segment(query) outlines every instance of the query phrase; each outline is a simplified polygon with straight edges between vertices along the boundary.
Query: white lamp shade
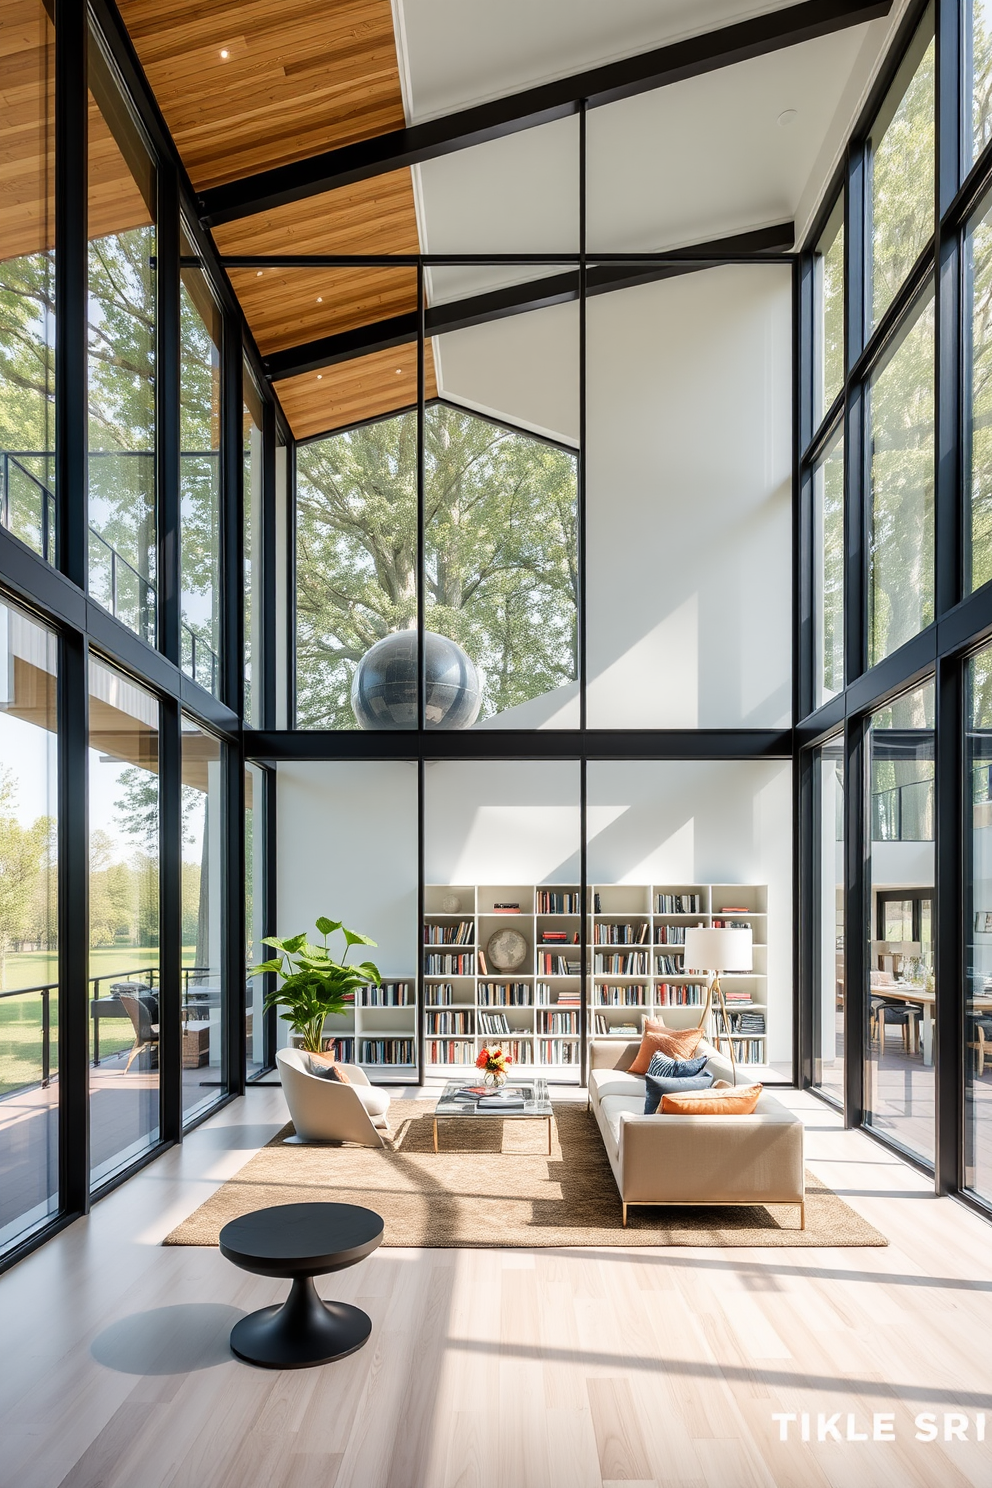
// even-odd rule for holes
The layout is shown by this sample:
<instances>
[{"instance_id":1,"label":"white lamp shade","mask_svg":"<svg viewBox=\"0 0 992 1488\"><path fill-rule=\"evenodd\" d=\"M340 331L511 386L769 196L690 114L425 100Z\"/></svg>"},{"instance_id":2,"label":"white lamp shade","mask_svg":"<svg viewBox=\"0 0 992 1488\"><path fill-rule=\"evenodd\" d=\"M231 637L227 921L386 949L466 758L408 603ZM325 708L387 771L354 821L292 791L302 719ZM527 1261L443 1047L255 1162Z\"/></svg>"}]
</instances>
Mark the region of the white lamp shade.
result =
<instances>
[{"instance_id":1,"label":"white lamp shade","mask_svg":"<svg viewBox=\"0 0 992 1488\"><path fill-rule=\"evenodd\" d=\"M686 928L684 962L686 970L721 972L728 971L750 971L752 967L752 932L750 928Z\"/></svg>"}]
</instances>

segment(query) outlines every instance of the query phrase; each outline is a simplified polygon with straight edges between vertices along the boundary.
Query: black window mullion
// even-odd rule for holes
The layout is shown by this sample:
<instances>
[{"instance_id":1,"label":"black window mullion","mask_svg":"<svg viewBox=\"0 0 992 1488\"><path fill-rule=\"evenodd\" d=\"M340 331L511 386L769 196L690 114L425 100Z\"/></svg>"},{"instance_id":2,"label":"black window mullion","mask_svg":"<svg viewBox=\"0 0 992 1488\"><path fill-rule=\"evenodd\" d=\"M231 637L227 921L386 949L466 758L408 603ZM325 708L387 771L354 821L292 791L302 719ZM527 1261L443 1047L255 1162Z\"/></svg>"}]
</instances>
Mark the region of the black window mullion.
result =
<instances>
[{"instance_id":1,"label":"black window mullion","mask_svg":"<svg viewBox=\"0 0 992 1488\"><path fill-rule=\"evenodd\" d=\"M935 1012L935 1181L938 1194L950 1193L960 1186L963 1174L964 1023L966 988L964 854L969 845L965 824L966 799L964 759L964 662L957 658L938 659L936 677L935 746L935 986L937 990Z\"/></svg>"},{"instance_id":2,"label":"black window mullion","mask_svg":"<svg viewBox=\"0 0 992 1488\"><path fill-rule=\"evenodd\" d=\"M277 597L276 570L276 423L274 406L267 398L263 407L262 448L262 485L260 551L259 557L260 575L257 588L261 606L259 632L261 655L252 657L252 665L257 674L256 686L260 687L260 705L256 715L264 728L274 728L276 724L276 665L275 628Z\"/></svg>"},{"instance_id":3,"label":"black window mullion","mask_svg":"<svg viewBox=\"0 0 992 1488\"><path fill-rule=\"evenodd\" d=\"M866 436L866 396L863 386L848 387L844 418L844 523L845 541L844 620L845 685L863 673L866 665L867 572L866 467L864 443ZM866 235L865 231L867 150L863 145L852 145L849 151L845 203L845 368L848 375L863 351L866 284Z\"/></svg>"},{"instance_id":4,"label":"black window mullion","mask_svg":"<svg viewBox=\"0 0 992 1488\"><path fill-rule=\"evenodd\" d=\"M867 991L869 962L868 947L871 934L870 911L871 832L868 817L870 801L870 743L869 720L865 717L849 721L845 736L844 792L845 834L844 852L845 868L844 948L845 952L844 1045L844 1115L846 1127L859 1127L864 1115L867 1047Z\"/></svg>"},{"instance_id":5,"label":"black window mullion","mask_svg":"<svg viewBox=\"0 0 992 1488\"><path fill-rule=\"evenodd\" d=\"M797 915L793 952L795 961L795 984L799 990L794 1009L794 1066L800 1089L820 1083L820 999L824 995L819 973L819 949L821 929L820 866L822 862L819 833L822 828L819 805L820 787L819 750L805 750L797 753L794 765L795 872L796 904L809 906L809 913Z\"/></svg>"},{"instance_id":6,"label":"black window mullion","mask_svg":"<svg viewBox=\"0 0 992 1488\"><path fill-rule=\"evenodd\" d=\"M936 423L934 615L938 617L956 605L962 597L963 565L963 507L961 441L962 272L960 232L942 220L958 192L962 170L963 123L961 9L959 0L937 0L936 141L936 206L938 225L936 240Z\"/></svg>"},{"instance_id":7,"label":"black window mullion","mask_svg":"<svg viewBox=\"0 0 992 1488\"><path fill-rule=\"evenodd\" d=\"M75 0L55 0L56 61L55 65L56 337L55 383L56 399L56 479L57 565L80 588L86 588L88 560L86 468L87 438L87 179L88 99L87 66L89 38L86 6Z\"/></svg>"},{"instance_id":8,"label":"black window mullion","mask_svg":"<svg viewBox=\"0 0 992 1488\"><path fill-rule=\"evenodd\" d=\"M222 744L223 809L222 840L224 847L223 897L226 911L222 931L222 1024L225 1030L222 1058L221 1089L229 1095L244 1094L246 1073L246 933L244 820L245 810L244 763L240 747ZM239 591L236 597L239 608L244 595Z\"/></svg>"},{"instance_id":9,"label":"black window mullion","mask_svg":"<svg viewBox=\"0 0 992 1488\"><path fill-rule=\"evenodd\" d=\"M181 1141L183 1110L182 1073L182 983L181 796L181 740L180 709L177 699L165 696L160 699L159 756L158 762L160 826L159 833L159 1068L161 1133L163 1141Z\"/></svg>"},{"instance_id":10,"label":"black window mullion","mask_svg":"<svg viewBox=\"0 0 992 1488\"><path fill-rule=\"evenodd\" d=\"M58 999L60 1208L67 1213L89 1212L90 1148L89 1069L90 1033L89 986L89 875L88 852L88 644L77 632L65 632L60 643L58 682L58 960L59 994Z\"/></svg>"},{"instance_id":11,"label":"black window mullion","mask_svg":"<svg viewBox=\"0 0 992 1488\"><path fill-rule=\"evenodd\" d=\"M221 438L221 505L220 530L221 698L242 719L244 708L244 595L243 513L244 507L243 476L243 406L242 395L243 361L241 328L233 316L224 316L222 339Z\"/></svg>"},{"instance_id":12,"label":"black window mullion","mask_svg":"<svg viewBox=\"0 0 992 1488\"><path fill-rule=\"evenodd\" d=\"M158 171L157 286L156 459L158 600L157 613L157 635L159 650L177 666L181 666L180 482L180 286L179 279L180 229L178 182L174 171L160 164Z\"/></svg>"}]
</instances>

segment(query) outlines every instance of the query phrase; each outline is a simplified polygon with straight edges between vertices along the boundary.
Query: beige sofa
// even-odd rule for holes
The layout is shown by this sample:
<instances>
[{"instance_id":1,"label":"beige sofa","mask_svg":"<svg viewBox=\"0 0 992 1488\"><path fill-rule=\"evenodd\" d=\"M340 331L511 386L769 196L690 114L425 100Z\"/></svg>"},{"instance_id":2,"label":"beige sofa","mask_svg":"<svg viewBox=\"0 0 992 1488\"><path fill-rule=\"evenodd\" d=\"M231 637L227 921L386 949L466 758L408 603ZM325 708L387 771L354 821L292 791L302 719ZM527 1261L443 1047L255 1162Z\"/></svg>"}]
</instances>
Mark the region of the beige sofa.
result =
<instances>
[{"instance_id":1,"label":"beige sofa","mask_svg":"<svg viewBox=\"0 0 992 1488\"><path fill-rule=\"evenodd\" d=\"M763 1091L752 1116L644 1115L645 1080L628 1072L640 1046L638 1042L600 1041L591 1042L588 1087L589 1105L596 1118L621 1198L625 1227L629 1206L790 1204L800 1208L800 1228L805 1228L803 1124L767 1091ZM719 1079L733 1079L730 1062L704 1041L698 1051L710 1054L707 1070Z\"/></svg>"}]
</instances>

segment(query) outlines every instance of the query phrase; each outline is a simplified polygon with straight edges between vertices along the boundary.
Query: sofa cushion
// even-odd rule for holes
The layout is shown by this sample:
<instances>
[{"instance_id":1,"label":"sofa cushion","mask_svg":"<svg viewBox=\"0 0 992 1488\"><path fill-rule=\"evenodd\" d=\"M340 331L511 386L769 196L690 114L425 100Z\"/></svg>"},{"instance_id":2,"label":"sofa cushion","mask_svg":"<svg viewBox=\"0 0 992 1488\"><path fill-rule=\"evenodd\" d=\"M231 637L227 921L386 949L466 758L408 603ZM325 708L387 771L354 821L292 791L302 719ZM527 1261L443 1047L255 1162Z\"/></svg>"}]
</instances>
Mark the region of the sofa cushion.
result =
<instances>
[{"instance_id":1,"label":"sofa cushion","mask_svg":"<svg viewBox=\"0 0 992 1488\"><path fill-rule=\"evenodd\" d=\"M755 1111L763 1088L761 1084L733 1088L728 1091L662 1096L660 1108L661 1114L700 1115L750 1115Z\"/></svg>"},{"instance_id":2,"label":"sofa cushion","mask_svg":"<svg viewBox=\"0 0 992 1488\"><path fill-rule=\"evenodd\" d=\"M345 1084L351 1083L347 1074L338 1065L335 1059L329 1055L309 1053L308 1058L308 1065L309 1073L323 1079Z\"/></svg>"},{"instance_id":3,"label":"sofa cushion","mask_svg":"<svg viewBox=\"0 0 992 1488\"><path fill-rule=\"evenodd\" d=\"M590 1093L595 1092L598 1102L608 1095L624 1095L632 1097L639 1097L643 1105L644 1079L624 1071L600 1068L590 1070L588 1080Z\"/></svg>"},{"instance_id":4,"label":"sofa cushion","mask_svg":"<svg viewBox=\"0 0 992 1488\"><path fill-rule=\"evenodd\" d=\"M645 1094L643 1114L652 1115L657 1114L662 1096L707 1090L714 1085L713 1075L701 1072L691 1076L654 1076L649 1073L645 1078Z\"/></svg>"},{"instance_id":5,"label":"sofa cushion","mask_svg":"<svg viewBox=\"0 0 992 1488\"><path fill-rule=\"evenodd\" d=\"M703 1034L701 1029L676 1029L668 1028L658 1020L645 1019L641 1046L630 1068L630 1073L643 1075L647 1073L652 1056L659 1051L672 1057L688 1060L695 1052Z\"/></svg>"},{"instance_id":6,"label":"sofa cushion","mask_svg":"<svg viewBox=\"0 0 992 1488\"><path fill-rule=\"evenodd\" d=\"M643 1115L643 1098L639 1096L611 1095L603 1098L601 1105L602 1118L601 1127L604 1143L614 1158L618 1158L621 1118L624 1113L639 1116Z\"/></svg>"}]
</instances>

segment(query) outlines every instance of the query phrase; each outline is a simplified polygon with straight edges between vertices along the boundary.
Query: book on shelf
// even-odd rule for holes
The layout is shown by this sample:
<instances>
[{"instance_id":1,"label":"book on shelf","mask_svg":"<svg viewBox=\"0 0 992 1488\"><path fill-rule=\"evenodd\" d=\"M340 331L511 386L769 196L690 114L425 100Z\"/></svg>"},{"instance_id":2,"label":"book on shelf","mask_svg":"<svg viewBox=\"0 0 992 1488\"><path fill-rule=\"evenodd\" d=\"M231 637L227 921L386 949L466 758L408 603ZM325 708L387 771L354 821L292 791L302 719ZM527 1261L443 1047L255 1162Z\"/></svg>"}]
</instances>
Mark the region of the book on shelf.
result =
<instances>
[{"instance_id":1,"label":"book on shelf","mask_svg":"<svg viewBox=\"0 0 992 1488\"><path fill-rule=\"evenodd\" d=\"M685 945L685 927L665 924L655 926L654 940L656 945Z\"/></svg>"},{"instance_id":2,"label":"book on shelf","mask_svg":"<svg viewBox=\"0 0 992 1488\"><path fill-rule=\"evenodd\" d=\"M519 914L520 910L519 902L503 902L494 904L492 913L496 914Z\"/></svg>"},{"instance_id":3,"label":"book on shelf","mask_svg":"<svg viewBox=\"0 0 992 1488\"><path fill-rule=\"evenodd\" d=\"M558 1007L577 1007L581 1006L581 993L579 989L563 989L558 993L557 1002Z\"/></svg>"},{"instance_id":4,"label":"book on shelf","mask_svg":"<svg viewBox=\"0 0 992 1488\"><path fill-rule=\"evenodd\" d=\"M464 920L455 926L442 923L428 922L424 924L424 944L439 945L470 945L475 942L474 921Z\"/></svg>"},{"instance_id":5,"label":"book on shelf","mask_svg":"<svg viewBox=\"0 0 992 1488\"><path fill-rule=\"evenodd\" d=\"M595 944L614 945L643 945L648 943L649 935L649 926L646 921L639 925L628 923L595 923L593 939Z\"/></svg>"},{"instance_id":6,"label":"book on shelf","mask_svg":"<svg viewBox=\"0 0 992 1488\"><path fill-rule=\"evenodd\" d=\"M722 929L743 929L747 930L752 928L750 921L728 920L714 918L712 924L713 928Z\"/></svg>"},{"instance_id":7,"label":"book on shelf","mask_svg":"<svg viewBox=\"0 0 992 1488\"><path fill-rule=\"evenodd\" d=\"M425 1046L425 1057L430 1064L474 1064L476 1050L474 1041L458 1040L428 1040Z\"/></svg>"},{"instance_id":8,"label":"book on shelf","mask_svg":"<svg viewBox=\"0 0 992 1488\"><path fill-rule=\"evenodd\" d=\"M415 1040L411 1038L361 1038L360 1043L359 1063L366 1064L409 1065L415 1063Z\"/></svg>"},{"instance_id":9,"label":"book on shelf","mask_svg":"<svg viewBox=\"0 0 992 1488\"><path fill-rule=\"evenodd\" d=\"M568 1041L560 1039L538 1039L538 1058L542 1064L557 1065L577 1065L580 1061L580 1053L578 1040Z\"/></svg>"},{"instance_id":10,"label":"book on shelf","mask_svg":"<svg viewBox=\"0 0 992 1488\"><path fill-rule=\"evenodd\" d=\"M569 939L567 931L547 930L541 930L539 943L543 945L562 944L567 944Z\"/></svg>"},{"instance_id":11,"label":"book on shelf","mask_svg":"<svg viewBox=\"0 0 992 1488\"><path fill-rule=\"evenodd\" d=\"M701 1006L705 1000L705 987L698 983L673 984L659 983L656 989L658 1002L663 1005L672 1006Z\"/></svg>"},{"instance_id":12,"label":"book on shelf","mask_svg":"<svg viewBox=\"0 0 992 1488\"><path fill-rule=\"evenodd\" d=\"M483 1006L530 1006L532 1001L531 987L525 983L492 983L480 982L478 986L478 1003Z\"/></svg>"},{"instance_id":13,"label":"book on shelf","mask_svg":"<svg viewBox=\"0 0 992 1488\"><path fill-rule=\"evenodd\" d=\"M362 988L361 1007L400 1007L413 1006L415 1001L410 984L405 982L383 982L377 986L371 985Z\"/></svg>"},{"instance_id":14,"label":"book on shelf","mask_svg":"<svg viewBox=\"0 0 992 1488\"><path fill-rule=\"evenodd\" d=\"M729 1038L725 1034L717 1035L715 1042L722 1052L732 1046L735 1060L740 1064L764 1063L764 1050L764 1038L752 1037L748 1038L740 1037Z\"/></svg>"},{"instance_id":15,"label":"book on shelf","mask_svg":"<svg viewBox=\"0 0 992 1488\"><path fill-rule=\"evenodd\" d=\"M485 953L480 948L477 953L478 965L479 972L485 976L489 975Z\"/></svg>"},{"instance_id":16,"label":"book on shelf","mask_svg":"<svg viewBox=\"0 0 992 1488\"><path fill-rule=\"evenodd\" d=\"M453 988L450 984L428 983L425 988L425 1006L429 1007L436 1006L445 1007L451 1005L453 1000Z\"/></svg>"},{"instance_id":17,"label":"book on shelf","mask_svg":"<svg viewBox=\"0 0 992 1488\"><path fill-rule=\"evenodd\" d=\"M579 1011L575 1010L565 1011L546 1010L541 1015L539 1032L547 1034L554 1034L577 1035L579 1031Z\"/></svg>"},{"instance_id":18,"label":"book on shelf","mask_svg":"<svg viewBox=\"0 0 992 1488\"><path fill-rule=\"evenodd\" d=\"M660 955L656 957L658 974L677 975L683 973L685 969L684 956L674 956Z\"/></svg>"},{"instance_id":19,"label":"book on shelf","mask_svg":"<svg viewBox=\"0 0 992 1488\"><path fill-rule=\"evenodd\" d=\"M464 1035L473 1033L472 1010L456 1010L432 1011L428 1009L425 1015L425 1030L430 1035Z\"/></svg>"},{"instance_id":20,"label":"book on shelf","mask_svg":"<svg viewBox=\"0 0 992 1488\"><path fill-rule=\"evenodd\" d=\"M637 1024L633 1023L622 1023L613 1025L611 1031L617 1034L633 1037L640 1036L640 1030Z\"/></svg>"},{"instance_id":21,"label":"book on shelf","mask_svg":"<svg viewBox=\"0 0 992 1488\"><path fill-rule=\"evenodd\" d=\"M609 953L600 951L594 957L594 972L599 973L626 975L640 975L649 974L650 970L647 953L639 951L619 952Z\"/></svg>"},{"instance_id":22,"label":"book on shelf","mask_svg":"<svg viewBox=\"0 0 992 1488\"><path fill-rule=\"evenodd\" d=\"M334 1059L341 1063L354 1063L355 1039L351 1037L333 1039L327 1044L325 1052L331 1054Z\"/></svg>"},{"instance_id":23,"label":"book on shelf","mask_svg":"<svg viewBox=\"0 0 992 1488\"><path fill-rule=\"evenodd\" d=\"M505 1014L501 1013L486 1012L480 1010L477 1014L479 1033L486 1036L509 1034L511 1030Z\"/></svg>"},{"instance_id":24,"label":"book on shelf","mask_svg":"<svg viewBox=\"0 0 992 1488\"><path fill-rule=\"evenodd\" d=\"M577 891L556 891L540 889L537 892L537 914L577 914L581 912L581 894Z\"/></svg>"},{"instance_id":25,"label":"book on shelf","mask_svg":"<svg viewBox=\"0 0 992 1488\"><path fill-rule=\"evenodd\" d=\"M580 974L581 966L581 961L544 951L538 951L538 971L544 975L567 976L576 976Z\"/></svg>"},{"instance_id":26,"label":"book on shelf","mask_svg":"<svg viewBox=\"0 0 992 1488\"><path fill-rule=\"evenodd\" d=\"M659 893L657 897L656 912L660 914L674 914L678 915L704 912L703 896L699 894L673 894Z\"/></svg>"},{"instance_id":27,"label":"book on shelf","mask_svg":"<svg viewBox=\"0 0 992 1488\"><path fill-rule=\"evenodd\" d=\"M725 906L727 905L721 907L719 912L723 914L732 914L739 913L743 914L752 913L745 906Z\"/></svg>"},{"instance_id":28,"label":"book on shelf","mask_svg":"<svg viewBox=\"0 0 992 1488\"><path fill-rule=\"evenodd\" d=\"M595 991L595 1001L600 1006L645 1006L647 999L645 986L640 984L611 986L607 984L597 984Z\"/></svg>"},{"instance_id":29,"label":"book on shelf","mask_svg":"<svg viewBox=\"0 0 992 1488\"><path fill-rule=\"evenodd\" d=\"M425 971L427 975L453 975L460 976L475 975L475 954L471 952L456 954L428 951L425 956Z\"/></svg>"}]
</instances>

